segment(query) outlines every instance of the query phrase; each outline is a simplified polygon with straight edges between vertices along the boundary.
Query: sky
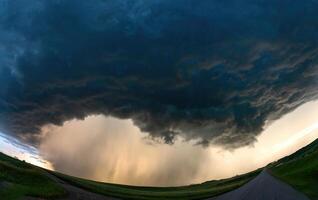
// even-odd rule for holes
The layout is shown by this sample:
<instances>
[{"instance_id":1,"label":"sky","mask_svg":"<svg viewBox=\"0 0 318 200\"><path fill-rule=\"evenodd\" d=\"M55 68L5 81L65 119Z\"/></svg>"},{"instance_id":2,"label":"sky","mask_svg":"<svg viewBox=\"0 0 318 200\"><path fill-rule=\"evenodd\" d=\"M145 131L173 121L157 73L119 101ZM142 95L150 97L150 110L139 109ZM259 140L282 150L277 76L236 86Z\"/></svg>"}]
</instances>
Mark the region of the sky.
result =
<instances>
[{"instance_id":1,"label":"sky","mask_svg":"<svg viewBox=\"0 0 318 200\"><path fill-rule=\"evenodd\" d=\"M152 185L175 185L201 181L207 178L220 178L251 170L294 148L301 146L314 138L316 126L315 116L306 116L310 111L315 110L317 97L318 56L317 39L318 28L317 15L318 2L314 0L299 1L289 0L278 1L270 0L232 0L228 1L212 0L150 0L98 0L93 3L82 0L72 1L0 0L0 128L2 149L9 152L18 146L28 150L42 163L54 169L84 177L113 182ZM252 151L256 158L246 165L243 161ZM282 120L293 114L292 120ZM16 155L22 157L18 150Z\"/></svg>"},{"instance_id":2,"label":"sky","mask_svg":"<svg viewBox=\"0 0 318 200\"><path fill-rule=\"evenodd\" d=\"M22 143L16 139L7 135L0 133L0 152L10 156L27 162L44 168L50 169L54 169L51 164L51 163L42 158L36 148L33 147Z\"/></svg>"},{"instance_id":3,"label":"sky","mask_svg":"<svg viewBox=\"0 0 318 200\"><path fill-rule=\"evenodd\" d=\"M50 125L43 127L40 146L37 150L24 145L4 135L0 135L0 151L39 166L76 176L100 181L133 185L174 186L198 183L210 180L226 178L245 173L266 165L296 151L318 138L318 101L314 101L305 104L266 127L253 145L236 149L230 151L221 147L212 146L203 148L193 142L185 142L180 137L174 145L165 144L161 142L151 140L146 133L142 133L130 120L122 120L101 115L91 115L82 120L71 120L66 122L61 126Z\"/></svg>"},{"instance_id":4,"label":"sky","mask_svg":"<svg viewBox=\"0 0 318 200\"><path fill-rule=\"evenodd\" d=\"M45 127L43 140L39 150L44 158L51 161L55 169L68 174L101 181L126 184L163 186L172 185L183 185L230 177L251 171L292 153L318 138L318 101L306 104L268 126L257 139L258 141L251 146L243 147L230 151L223 148L214 146L203 148L197 144L182 141L181 137L174 145L169 145L151 141L145 133L141 133L131 120L120 120L99 115L89 116L82 121L74 120L66 122L62 127ZM76 131L76 137L73 136ZM81 162L84 160L89 162Z\"/></svg>"}]
</instances>

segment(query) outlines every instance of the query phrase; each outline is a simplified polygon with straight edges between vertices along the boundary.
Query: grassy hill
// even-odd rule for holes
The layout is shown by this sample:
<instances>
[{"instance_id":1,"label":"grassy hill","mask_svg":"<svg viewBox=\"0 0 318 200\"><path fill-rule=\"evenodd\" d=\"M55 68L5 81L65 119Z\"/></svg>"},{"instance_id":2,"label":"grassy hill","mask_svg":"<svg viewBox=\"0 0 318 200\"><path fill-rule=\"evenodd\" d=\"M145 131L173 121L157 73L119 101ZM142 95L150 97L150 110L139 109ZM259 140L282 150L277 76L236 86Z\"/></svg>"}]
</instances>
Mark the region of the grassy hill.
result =
<instances>
[{"instance_id":1,"label":"grassy hill","mask_svg":"<svg viewBox=\"0 0 318 200\"><path fill-rule=\"evenodd\" d=\"M233 177L228 179L210 181L200 184L178 187L142 187L105 183L97 182L78 178L50 171L46 171L40 168L19 160L10 157L4 154L0 153L0 199L8 200L19 199L26 196L38 197L48 199L53 199L64 196L67 197L67 192L56 182L47 176L47 172L48 172L65 181L72 185L97 193L109 196L117 197L125 199L147 199L151 200L156 199L200 199L208 197L212 197L237 188L254 178L261 170L257 170L243 175Z\"/></svg>"},{"instance_id":2,"label":"grassy hill","mask_svg":"<svg viewBox=\"0 0 318 200\"><path fill-rule=\"evenodd\" d=\"M54 199L62 196L67 197L67 192L58 183L47 176L50 173L71 185L93 192L105 195L127 199L153 200L162 199L201 199L216 196L240 187L255 177L262 169L257 170L243 175L237 176L227 179L210 181L199 184L177 187L139 187L126 185L112 184L93 181L70 176L55 172L45 170L19 160L10 157L0 153L0 195L1 199L18 199L22 197L29 196L40 197L46 199ZM318 200L318 140L292 154L268 165L273 175L284 181L314 200Z\"/></svg>"},{"instance_id":3,"label":"grassy hill","mask_svg":"<svg viewBox=\"0 0 318 200\"><path fill-rule=\"evenodd\" d=\"M158 199L200 199L219 195L228 191L230 191L246 183L258 174L262 170L260 169L253 172L227 179L215 181L209 181L201 184L179 187L168 187L164 188L160 187L138 187L110 184L92 181L69 176L54 172L55 175L66 181L79 187L84 188L90 191L106 195L129 199L151 199L149 200ZM294 187L296 189L302 192L312 199L314 200L318 199L318 138L317 140L292 154L268 165L273 175Z\"/></svg>"},{"instance_id":4,"label":"grassy hill","mask_svg":"<svg viewBox=\"0 0 318 200\"><path fill-rule=\"evenodd\" d=\"M70 176L54 172L52 172L54 175L67 182L71 184L90 191L108 196L118 197L123 199L148 200L171 199L171 200L186 199L202 199L219 195L226 192L230 191L239 187L246 183L255 177L261 170L261 169L242 175L233 177L228 179L210 181L200 184L196 184L187 186L175 187L140 187L124 185L112 184L93 181Z\"/></svg>"},{"instance_id":5,"label":"grassy hill","mask_svg":"<svg viewBox=\"0 0 318 200\"><path fill-rule=\"evenodd\" d=\"M314 200L318 200L318 139L313 142L305 147L297 151L289 156L283 158L271 164L270 167L273 175L287 183L291 185L291 186L307 195L310 198Z\"/></svg>"},{"instance_id":6,"label":"grassy hill","mask_svg":"<svg viewBox=\"0 0 318 200\"><path fill-rule=\"evenodd\" d=\"M66 194L62 187L57 184L49 178L45 176L43 170L22 161L9 157L4 154L0 153L0 199L7 200L13 199L17 199L24 196L30 196L48 198L53 198L62 196Z\"/></svg>"}]
</instances>

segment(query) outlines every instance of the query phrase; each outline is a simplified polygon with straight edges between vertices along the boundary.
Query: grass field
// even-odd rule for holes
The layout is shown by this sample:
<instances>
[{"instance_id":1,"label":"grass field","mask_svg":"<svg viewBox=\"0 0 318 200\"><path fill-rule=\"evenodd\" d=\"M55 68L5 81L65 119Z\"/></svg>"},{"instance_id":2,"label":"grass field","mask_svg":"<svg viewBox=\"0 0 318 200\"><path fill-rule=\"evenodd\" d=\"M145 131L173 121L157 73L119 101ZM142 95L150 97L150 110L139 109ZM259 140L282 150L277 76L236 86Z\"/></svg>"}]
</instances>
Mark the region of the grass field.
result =
<instances>
[{"instance_id":1,"label":"grass field","mask_svg":"<svg viewBox=\"0 0 318 200\"><path fill-rule=\"evenodd\" d=\"M93 192L105 195L110 196L126 199L152 200L163 199L201 199L216 196L223 193L230 191L237 188L241 186L256 176L261 170L261 169L239 176L233 177L234 178L205 182L205 183L186 186L176 187L141 187L122 185L104 183L87 180L74 177L54 172L52 173L55 175L69 183Z\"/></svg>"},{"instance_id":2,"label":"grass field","mask_svg":"<svg viewBox=\"0 0 318 200\"><path fill-rule=\"evenodd\" d=\"M150 199L200 199L215 196L239 187L255 177L261 170L257 170L246 174L227 179L210 181L200 184L178 187L142 187L114 184L104 183L87 180L58 173L49 171L49 172L71 184L90 191L109 196L117 197L125 199ZM27 196L38 197L48 199L52 199L66 195L66 191L51 179L46 176L46 172L44 170L27 163L5 155L0 152L0 199L12 200Z\"/></svg>"},{"instance_id":3,"label":"grass field","mask_svg":"<svg viewBox=\"0 0 318 200\"><path fill-rule=\"evenodd\" d=\"M72 185L85 189L92 192L124 199L153 200L166 199L202 199L219 195L237 188L254 178L262 169L257 170L243 175L233 177L228 179L210 181L200 184L177 187L142 187L114 184L105 183L88 180L70 176L52 171L47 171ZM66 191L56 183L48 177L44 170L0 153L0 199L18 199L25 196L30 196L39 197L47 199L52 199L66 195ZM292 154L268 165L272 174L305 194L313 200L318 200L318 140Z\"/></svg>"},{"instance_id":4,"label":"grass field","mask_svg":"<svg viewBox=\"0 0 318 200\"><path fill-rule=\"evenodd\" d=\"M0 199L10 200L13 199L18 199L25 196L30 196L46 198L52 198L61 196L65 195L65 191L58 185L50 179L44 175L43 171L29 164L10 157L0 153Z\"/></svg>"},{"instance_id":5,"label":"grass field","mask_svg":"<svg viewBox=\"0 0 318 200\"><path fill-rule=\"evenodd\" d=\"M296 189L302 192L307 195L310 199L314 200L318 200L318 139L312 143L304 148L298 151L293 154L282 159L271 165L271 170L274 176L275 176L294 187Z\"/></svg>"}]
</instances>

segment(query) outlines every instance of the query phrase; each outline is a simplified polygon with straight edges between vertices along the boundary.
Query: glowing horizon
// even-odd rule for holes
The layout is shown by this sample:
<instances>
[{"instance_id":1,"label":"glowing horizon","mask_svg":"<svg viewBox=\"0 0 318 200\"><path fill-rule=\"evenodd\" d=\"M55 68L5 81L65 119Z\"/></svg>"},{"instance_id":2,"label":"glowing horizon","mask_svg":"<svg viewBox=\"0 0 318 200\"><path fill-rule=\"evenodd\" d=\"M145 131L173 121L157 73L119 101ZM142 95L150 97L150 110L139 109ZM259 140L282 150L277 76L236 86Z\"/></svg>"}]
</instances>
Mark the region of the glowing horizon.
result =
<instances>
[{"instance_id":1,"label":"glowing horizon","mask_svg":"<svg viewBox=\"0 0 318 200\"><path fill-rule=\"evenodd\" d=\"M33 153L19 150L19 145L13 145L0 139L0 147L5 153L38 166L77 176L104 182L110 182L123 184L163 186L172 185L183 185L203 182L209 180L226 178L254 170L289 154L310 143L318 137L318 112L318 101L305 104L297 109L271 124L257 137L258 141L252 145L229 151L215 146L204 148L198 146L193 142L183 142L180 137L174 145L157 144L146 138L147 134L142 132L129 120L121 120L99 115L89 116L82 120L72 120L64 123L62 127L48 126L43 128L42 141L38 150L34 149ZM177 167L179 171L174 169L175 163L170 160L176 160L188 167ZM93 153L83 153L80 149L85 149L86 142ZM305 122L295 124L295 119L306 116ZM59 158L65 166L54 166ZM111 144L106 142L112 134L118 135L112 138ZM173 176L174 181L168 179L172 172L177 178ZM80 164L90 162L96 167ZM74 131L78 133L76 139L72 137ZM80 157L86 162L75 162ZM100 144L90 145L102 140L106 140ZM97 152L106 157L92 155ZM180 178L188 173L188 178ZM169 156L167 160L163 159L164 155ZM74 161L78 166L74 169ZM195 156L196 162L191 162ZM91 130L89 134L84 131ZM106 153L111 150L111 154Z\"/></svg>"}]
</instances>

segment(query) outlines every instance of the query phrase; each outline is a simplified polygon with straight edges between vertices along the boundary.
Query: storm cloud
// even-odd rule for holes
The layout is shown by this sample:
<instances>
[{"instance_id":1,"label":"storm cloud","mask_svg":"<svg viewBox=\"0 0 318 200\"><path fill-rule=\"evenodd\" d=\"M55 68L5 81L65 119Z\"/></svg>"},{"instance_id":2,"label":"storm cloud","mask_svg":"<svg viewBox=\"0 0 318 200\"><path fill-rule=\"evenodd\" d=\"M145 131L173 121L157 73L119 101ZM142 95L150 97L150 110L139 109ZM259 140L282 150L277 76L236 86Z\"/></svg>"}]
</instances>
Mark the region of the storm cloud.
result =
<instances>
[{"instance_id":1,"label":"storm cloud","mask_svg":"<svg viewBox=\"0 0 318 200\"><path fill-rule=\"evenodd\" d=\"M76 118L82 119L91 114L101 114L123 119L130 119L144 132L148 132L152 138L161 138L167 143L173 143L178 134L187 140L197 140L201 145L216 144L229 148L239 147L253 143L265 124L279 118L304 103L317 98L318 52L318 23L317 19L318 0L297 1L291 0L276 1L272 0L247 1L239 0L223 1L200 0L153 0L149 1L137 0L97 0L93 3L88 1L20 1L0 0L0 131L7 133L36 144L42 126L49 124L60 125L65 121Z\"/></svg>"}]
</instances>

